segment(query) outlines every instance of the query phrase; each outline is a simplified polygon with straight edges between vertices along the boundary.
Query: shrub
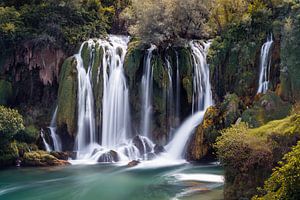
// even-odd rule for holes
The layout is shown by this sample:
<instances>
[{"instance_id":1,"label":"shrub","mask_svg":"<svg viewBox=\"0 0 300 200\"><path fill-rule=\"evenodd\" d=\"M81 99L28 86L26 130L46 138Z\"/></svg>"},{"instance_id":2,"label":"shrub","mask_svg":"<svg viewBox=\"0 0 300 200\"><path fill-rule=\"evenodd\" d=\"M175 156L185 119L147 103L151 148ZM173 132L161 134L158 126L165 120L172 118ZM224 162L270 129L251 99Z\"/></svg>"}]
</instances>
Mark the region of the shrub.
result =
<instances>
[{"instance_id":1,"label":"shrub","mask_svg":"<svg viewBox=\"0 0 300 200\"><path fill-rule=\"evenodd\" d=\"M264 188L260 191L263 195L258 195L253 198L253 200L296 200L300 199L300 146L300 142L298 142L298 145L293 148L293 150L284 156L284 161L279 163L279 167L275 168L271 176L265 183Z\"/></svg>"},{"instance_id":2,"label":"shrub","mask_svg":"<svg viewBox=\"0 0 300 200\"><path fill-rule=\"evenodd\" d=\"M7 108L3 106L0 106L0 135L1 141L6 141L12 138L12 136L16 134L18 132L24 129L23 120L22 116L18 113L18 111L13 109Z\"/></svg>"}]
</instances>

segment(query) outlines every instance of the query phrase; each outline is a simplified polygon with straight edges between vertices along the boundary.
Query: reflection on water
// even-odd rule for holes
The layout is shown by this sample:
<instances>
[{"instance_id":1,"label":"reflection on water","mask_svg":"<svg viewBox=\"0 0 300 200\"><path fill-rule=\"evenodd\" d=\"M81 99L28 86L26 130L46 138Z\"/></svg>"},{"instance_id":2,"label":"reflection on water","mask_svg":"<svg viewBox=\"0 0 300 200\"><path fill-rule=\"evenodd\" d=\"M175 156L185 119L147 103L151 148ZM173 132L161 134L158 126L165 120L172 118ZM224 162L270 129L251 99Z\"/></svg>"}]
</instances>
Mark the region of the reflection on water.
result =
<instances>
[{"instance_id":1,"label":"reflection on water","mask_svg":"<svg viewBox=\"0 0 300 200\"><path fill-rule=\"evenodd\" d=\"M96 199L111 200L160 200L177 199L192 200L196 199L215 200L222 199L223 176L221 167L214 165L195 165L187 164L167 167L155 168L128 168L123 166L119 166L108 164L98 164L100 165L72 166L61 168L35 168L15 169L0 171L0 200L51 200L55 199L62 200L92 200Z\"/></svg>"}]
</instances>

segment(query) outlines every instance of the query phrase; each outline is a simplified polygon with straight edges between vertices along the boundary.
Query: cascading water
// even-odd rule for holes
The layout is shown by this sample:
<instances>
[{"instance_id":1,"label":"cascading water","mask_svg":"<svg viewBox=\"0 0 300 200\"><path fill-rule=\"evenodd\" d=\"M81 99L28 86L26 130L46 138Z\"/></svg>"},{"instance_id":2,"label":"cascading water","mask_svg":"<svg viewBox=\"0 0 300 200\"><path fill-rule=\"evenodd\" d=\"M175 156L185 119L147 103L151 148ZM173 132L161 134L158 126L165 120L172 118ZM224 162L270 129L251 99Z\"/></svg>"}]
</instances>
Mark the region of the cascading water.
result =
<instances>
[{"instance_id":1,"label":"cascading water","mask_svg":"<svg viewBox=\"0 0 300 200\"><path fill-rule=\"evenodd\" d=\"M166 110L169 127L170 132L172 133L172 131L175 125L174 120L174 101L173 103L174 97L173 90L172 67L170 61L166 58L167 71L168 75L169 84L167 92L167 97L166 104L167 104L166 108L167 108Z\"/></svg>"},{"instance_id":2,"label":"cascading water","mask_svg":"<svg viewBox=\"0 0 300 200\"><path fill-rule=\"evenodd\" d=\"M89 155L92 150L90 145L96 143L95 129L94 100L91 81L92 72L91 71L92 66L91 62L86 70L81 56L83 47L86 43L85 41L81 46L78 54L74 55L77 62L77 66L76 66L78 74L78 108L77 137L76 142L77 158L82 159ZM93 41L89 39L88 44L89 49L93 48L92 47ZM92 58L92 50L90 56Z\"/></svg>"},{"instance_id":3,"label":"cascading water","mask_svg":"<svg viewBox=\"0 0 300 200\"><path fill-rule=\"evenodd\" d=\"M182 159L183 153L187 142L194 129L202 122L206 109L213 104L211 87L210 83L209 72L209 67L206 61L207 53L211 43L201 43L193 41L189 43L192 51L192 55L194 63L193 88L194 88L193 93L193 115L186 120L175 133L175 137L173 139L166 147L167 153L170 159Z\"/></svg>"},{"instance_id":4,"label":"cascading water","mask_svg":"<svg viewBox=\"0 0 300 200\"><path fill-rule=\"evenodd\" d=\"M48 144L45 138L44 132L45 131L41 130L40 134L44 145L47 152L51 152L52 150L51 146Z\"/></svg>"},{"instance_id":5,"label":"cascading water","mask_svg":"<svg viewBox=\"0 0 300 200\"><path fill-rule=\"evenodd\" d=\"M120 37L112 36L109 38L110 42L104 41L100 43L104 51L103 60L103 78L104 82L103 89L103 112L102 135L102 146L109 148L116 148L120 144L125 143L128 137L128 131L130 131L130 125L129 96L129 92L127 87L126 80L123 70L123 65L125 57L127 50L127 44L129 41L129 37Z\"/></svg>"},{"instance_id":6,"label":"cascading water","mask_svg":"<svg viewBox=\"0 0 300 200\"><path fill-rule=\"evenodd\" d=\"M180 77L179 62L178 53L176 50L175 54L176 52L176 102L175 119L175 126L178 127L180 122L180 94L181 90L180 86L181 87Z\"/></svg>"},{"instance_id":7,"label":"cascading water","mask_svg":"<svg viewBox=\"0 0 300 200\"><path fill-rule=\"evenodd\" d=\"M271 58L271 53L270 55L272 45L273 43L273 38L272 33L267 39L267 40L263 45L261 49L260 62L260 72L259 83L259 87L257 93L266 93L269 88L269 78L270 74Z\"/></svg>"},{"instance_id":8,"label":"cascading water","mask_svg":"<svg viewBox=\"0 0 300 200\"><path fill-rule=\"evenodd\" d=\"M50 131L52 140L53 142L54 151L62 151L62 147L60 138L59 137L56 133L56 120L58 107L56 107L49 127L48 127Z\"/></svg>"},{"instance_id":9,"label":"cascading water","mask_svg":"<svg viewBox=\"0 0 300 200\"><path fill-rule=\"evenodd\" d=\"M142 113L141 130L141 134L147 137L149 137L150 136L149 131L150 133L151 114L152 106L151 102L153 81L153 69L151 65L151 61L153 50L155 50L157 46L152 45L151 46L147 51L147 56L145 57L143 73L142 80L142 89L141 87L142 95Z\"/></svg>"}]
</instances>

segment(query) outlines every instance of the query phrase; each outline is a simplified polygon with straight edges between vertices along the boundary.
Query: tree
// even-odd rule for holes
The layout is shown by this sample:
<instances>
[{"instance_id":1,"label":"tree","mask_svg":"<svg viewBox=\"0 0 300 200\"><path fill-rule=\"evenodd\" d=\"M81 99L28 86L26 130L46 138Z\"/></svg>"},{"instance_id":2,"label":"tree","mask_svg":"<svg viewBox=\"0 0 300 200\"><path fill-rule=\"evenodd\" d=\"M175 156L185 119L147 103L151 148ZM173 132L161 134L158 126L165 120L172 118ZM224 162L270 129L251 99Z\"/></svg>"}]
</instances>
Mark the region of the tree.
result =
<instances>
[{"instance_id":1,"label":"tree","mask_svg":"<svg viewBox=\"0 0 300 200\"><path fill-rule=\"evenodd\" d=\"M207 24L209 17L209 11L208 7L209 1L203 0L188 0L184 1L178 0L144 0L146 1L133 0L131 6L124 10L121 16L127 20L129 33L134 36L140 38L147 43L153 43L157 45L174 43L186 39L193 39L207 37L209 30Z\"/></svg>"}]
</instances>

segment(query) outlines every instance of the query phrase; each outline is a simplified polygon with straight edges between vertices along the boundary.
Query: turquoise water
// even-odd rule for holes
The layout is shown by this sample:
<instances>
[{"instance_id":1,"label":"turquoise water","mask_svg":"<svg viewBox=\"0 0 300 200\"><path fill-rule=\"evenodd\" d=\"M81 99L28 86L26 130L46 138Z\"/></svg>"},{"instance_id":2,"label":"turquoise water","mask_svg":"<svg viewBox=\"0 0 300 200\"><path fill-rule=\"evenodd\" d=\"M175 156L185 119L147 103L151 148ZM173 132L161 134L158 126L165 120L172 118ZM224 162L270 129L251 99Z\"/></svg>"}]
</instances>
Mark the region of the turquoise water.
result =
<instances>
[{"instance_id":1,"label":"turquoise water","mask_svg":"<svg viewBox=\"0 0 300 200\"><path fill-rule=\"evenodd\" d=\"M221 176L223 172L221 167L214 165L198 165L186 164L178 166L147 169L131 168L109 164L98 164L100 165L71 166L55 168L23 168L0 171L0 200L67 200L71 199L78 200L156 200L179 199L193 200L196 199L215 200L222 199L222 189L223 183L218 180ZM201 181L202 178L210 180L204 180L209 182Z\"/></svg>"}]
</instances>

